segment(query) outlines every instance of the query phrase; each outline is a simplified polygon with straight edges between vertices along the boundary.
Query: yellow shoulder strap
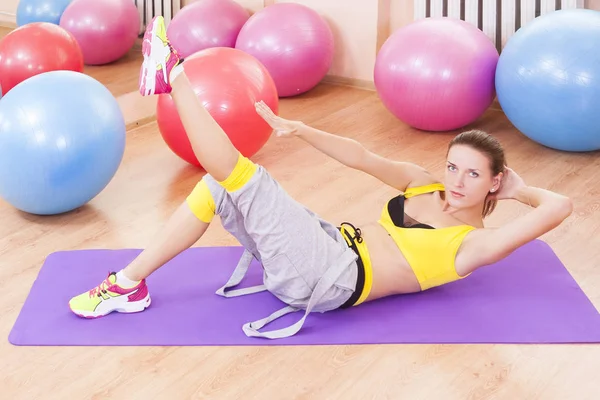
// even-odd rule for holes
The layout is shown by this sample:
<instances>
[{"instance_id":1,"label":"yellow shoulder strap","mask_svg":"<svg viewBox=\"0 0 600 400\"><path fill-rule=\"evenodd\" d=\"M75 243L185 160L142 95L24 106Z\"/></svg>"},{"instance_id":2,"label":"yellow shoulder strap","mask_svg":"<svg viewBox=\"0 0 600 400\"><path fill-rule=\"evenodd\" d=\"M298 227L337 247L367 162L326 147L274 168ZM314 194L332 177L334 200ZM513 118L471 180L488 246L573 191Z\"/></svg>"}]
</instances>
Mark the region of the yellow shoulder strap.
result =
<instances>
[{"instance_id":1,"label":"yellow shoulder strap","mask_svg":"<svg viewBox=\"0 0 600 400\"><path fill-rule=\"evenodd\" d=\"M434 183L432 184L416 187L407 188L404 194L404 197L407 198L415 196L422 194L429 193L436 191L443 191L446 189L442 183Z\"/></svg>"}]
</instances>

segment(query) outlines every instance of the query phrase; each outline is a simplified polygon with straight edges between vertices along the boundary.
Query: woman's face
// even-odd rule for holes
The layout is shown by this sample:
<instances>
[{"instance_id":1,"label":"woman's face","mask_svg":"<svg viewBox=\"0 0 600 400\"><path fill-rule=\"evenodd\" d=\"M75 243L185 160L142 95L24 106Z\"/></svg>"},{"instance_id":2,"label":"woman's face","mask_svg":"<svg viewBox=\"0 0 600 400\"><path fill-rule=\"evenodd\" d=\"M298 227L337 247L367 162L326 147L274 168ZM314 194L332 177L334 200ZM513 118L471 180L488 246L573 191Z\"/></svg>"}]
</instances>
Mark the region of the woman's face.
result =
<instances>
[{"instance_id":1,"label":"woman's face","mask_svg":"<svg viewBox=\"0 0 600 400\"><path fill-rule=\"evenodd\" d=\"M455 145L449 150L446 164L445 175L445 181L446 199L450 206L457 209L476 207L483 206L486 198L490 191L498 185L500 181L498 176L494 177L490 165L490 161L487 155L469 146L463 145Z\"/></svg>"}]
</instances>

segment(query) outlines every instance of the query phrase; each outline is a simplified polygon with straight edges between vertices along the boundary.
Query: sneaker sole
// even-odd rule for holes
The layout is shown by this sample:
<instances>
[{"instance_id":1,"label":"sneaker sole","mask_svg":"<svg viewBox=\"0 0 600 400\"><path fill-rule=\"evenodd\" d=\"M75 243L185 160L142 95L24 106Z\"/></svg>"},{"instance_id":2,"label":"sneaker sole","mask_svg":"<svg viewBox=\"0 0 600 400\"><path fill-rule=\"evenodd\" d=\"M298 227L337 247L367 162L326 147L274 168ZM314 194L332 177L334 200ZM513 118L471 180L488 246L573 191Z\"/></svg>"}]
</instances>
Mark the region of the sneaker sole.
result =
<instances>
[{"instance_id":1,"label":"sneaker sole","mask_svg":"<svg viewBox=\"0 0 600 400\"><path fill-rule=\"evenodd\" d=\"M150 95L154 92L156 84L156 67L151 58L153 38L156 30L157 21L158 17L156 17L151 21L152 25L151 29L146 31L143 38L142 47L142 52L143 58L141 78L140 89L140 93L143 95Z\"/></svg>"}]
</instances>

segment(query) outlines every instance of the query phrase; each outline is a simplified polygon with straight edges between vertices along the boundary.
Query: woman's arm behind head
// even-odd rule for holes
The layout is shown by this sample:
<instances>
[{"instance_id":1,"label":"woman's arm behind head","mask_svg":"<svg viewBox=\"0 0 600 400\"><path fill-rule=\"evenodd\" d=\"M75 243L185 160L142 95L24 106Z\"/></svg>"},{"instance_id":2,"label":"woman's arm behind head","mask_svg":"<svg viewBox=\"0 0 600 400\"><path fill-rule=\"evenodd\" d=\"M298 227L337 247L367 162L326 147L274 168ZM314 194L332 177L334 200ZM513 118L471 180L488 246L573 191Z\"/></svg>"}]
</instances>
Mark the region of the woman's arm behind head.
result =
<instances>
[{"instance_id":1,"label":"woman's arm behind head","mask_svg":"<svg viewBox=\"0 0 600 400\"><path fill-rule=\"evenodd\" d=\"M573 210L572 200L563 195L544 189L528 186L523 186L517 190L512 198L524 204L530 205L534 209L526 214L506 223L499 227L481 229L474 231L466 238L460 255L461 259L457 261L457 272L462 275L473 271L483 266L495 263L506 257L520 247L554 229L570 216Z\"/></svg>"}]
</instances>

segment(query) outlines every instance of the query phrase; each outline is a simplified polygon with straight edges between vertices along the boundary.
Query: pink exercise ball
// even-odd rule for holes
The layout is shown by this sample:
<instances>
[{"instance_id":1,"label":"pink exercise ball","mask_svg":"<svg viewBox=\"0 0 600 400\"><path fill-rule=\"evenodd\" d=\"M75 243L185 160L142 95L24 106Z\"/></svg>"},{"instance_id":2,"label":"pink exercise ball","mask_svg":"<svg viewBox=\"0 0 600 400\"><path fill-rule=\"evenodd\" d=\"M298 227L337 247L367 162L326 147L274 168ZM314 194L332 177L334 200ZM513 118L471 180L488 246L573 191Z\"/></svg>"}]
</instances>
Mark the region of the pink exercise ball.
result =
<instances>
[{"instance_id":1,"label":"pink exercise ball","mask_svg":"<svg viewBox=\"0 0 600 400\"><path fill-rule=\"evenodd\" d=\"M264 64L274 80L280 97L287 97L301 94L315 87L325 76L332 64L334 51L334 39L332 31L327 23L318 13L304 5L292 3L277 3L266 7L251 16L239 33L235 47L252 55Z\"/></svg>"},{"instance_id":2,"label":"pink exercise ball","mask_svg":"<svg viewBox=\"0 0 600 400\"><path fill-rule=\"evenodd\" d=\"M445 17L421 19L395 31L386 41L377 55L374 73L374 80L377 92L386 108L400 120L415 128L426 131L448 131L461 128L477 120L492 103L495 97L495 72L499 57L498 51L492 42L483 32L473 25L462 20Z\"/></svg>"},{"instance_id":3,"label":"pink exercise ball","mask_svg":"<svg viewBox=\"0 0 600 400\"><path fill-rule=\"evenodd\" d=\"M140 28L140 19L138 11L133 0L73 0L66 8L60 19L60 25L72 34L78 42L84 55L84 62L88 65L101 65L111 63L125 56L136 42Z\"/></svg>"},{"instance_id":4,"label":"pink exercise ball","mask_svg":"<svg viewBox=\"0 0 600 400\"><path fill-rule=\"evenodd\" d=\"M249 12L233 0L199 0L182 8L175 16L167 28L167 35L171 44L183 58L202 50L214 47L235 47L236 40L239 32L250 16Z\"/></svg>"}]
</instances>

